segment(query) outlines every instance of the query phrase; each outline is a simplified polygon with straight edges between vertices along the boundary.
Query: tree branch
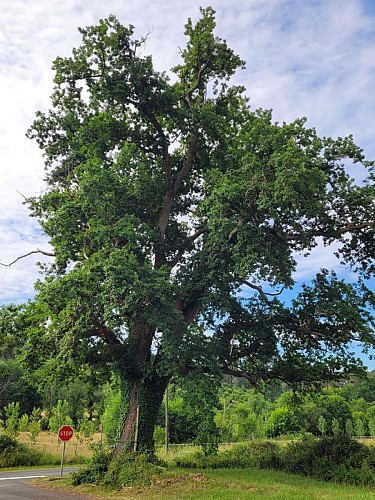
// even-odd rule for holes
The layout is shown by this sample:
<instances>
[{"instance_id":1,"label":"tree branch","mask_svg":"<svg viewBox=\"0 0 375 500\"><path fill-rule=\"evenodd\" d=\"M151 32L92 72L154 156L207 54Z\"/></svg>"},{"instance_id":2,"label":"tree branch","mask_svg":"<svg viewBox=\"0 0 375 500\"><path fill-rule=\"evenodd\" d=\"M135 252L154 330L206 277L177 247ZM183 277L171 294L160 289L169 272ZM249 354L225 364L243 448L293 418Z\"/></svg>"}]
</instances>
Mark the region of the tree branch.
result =
<instances>
[{"instance_id":1,"label":"tree branch","mask_svg":"<svg viewBox=\"0 0 375 500\"><path fill-rule=\"evenodd\" d=\"M38 249L36 250L34 250L27 253L18 257L14 260L8 264L2 263L0 261L0 265L6 267L10 267L14 264L20 260L29 256L33 254L37 254L39 253L46 256L52 257L56 256L54 255L56 254L49 252Z\"/></svg>"},{"instance_id":2,"label":"tree branch","mask_svg":"<svg viewBox=\"0 0 375 500\"><path fill-rule=\"evenodd\" d=\"M340 228L330 230L324 229L320 229L308 230L301 234L311 237L316 237L320 236L328 238L336 238L344 234L349 232L353 232L372 227L375 224L372 222L366 222L368 221L358 224L348 224ZM301 235L297 233L281 233L277 232L278 236L282 238L287 241L297 241L300 239Z\"/></svg>"},{"instance_id":3,"label":"tree branch","mask_svg":"<svg viewBox=\"0 0 375 500\"><path fill-rule=\"evenodd\" d=\"M272 293L266 292L265 292L261 286L253 284L246 280L242 282L249 287L259 292L263 297L270 296L278 296L283 292L284 288L284 285L279 292Z\"/></svg>"},{"instance_id":4,"label":"tree branch","mask_svg":"<svg viewBox=\"0 0 375 500\"><path fill-rule=\"evenodd\" d=\"M186 178L194 163L196 157L198 136L195 128L191 132L187 157L172 186L167 188L163 201L159 216L159 219L157 227L160 237L160 248L157 250L155 258L155 268L158 268L165 263L165 257L163 247L164 238L174 200L177 192Z\"/></svg>"}]
</instances>

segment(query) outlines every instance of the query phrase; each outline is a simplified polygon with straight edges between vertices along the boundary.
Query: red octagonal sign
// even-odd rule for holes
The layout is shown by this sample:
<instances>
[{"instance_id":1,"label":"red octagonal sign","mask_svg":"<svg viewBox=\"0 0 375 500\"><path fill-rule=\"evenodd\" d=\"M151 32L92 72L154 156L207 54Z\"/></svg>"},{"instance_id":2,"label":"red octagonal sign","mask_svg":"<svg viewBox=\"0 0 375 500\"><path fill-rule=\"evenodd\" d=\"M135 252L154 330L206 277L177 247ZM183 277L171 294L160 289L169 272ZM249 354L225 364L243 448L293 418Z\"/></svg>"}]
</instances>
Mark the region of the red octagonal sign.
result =
<instances>
[{"instance_id":1,"label":"red octagonal sign","mask_svg":"<svg viewBox=\"0 0 375 500\"><path fill-rule=\"evenodd\" d=\"M73 436L73 434L74 432L72 427L68 425L65 425L61 427L58 432L58 437L63 441L69 441Z\"/></svg>"}]
</instances>

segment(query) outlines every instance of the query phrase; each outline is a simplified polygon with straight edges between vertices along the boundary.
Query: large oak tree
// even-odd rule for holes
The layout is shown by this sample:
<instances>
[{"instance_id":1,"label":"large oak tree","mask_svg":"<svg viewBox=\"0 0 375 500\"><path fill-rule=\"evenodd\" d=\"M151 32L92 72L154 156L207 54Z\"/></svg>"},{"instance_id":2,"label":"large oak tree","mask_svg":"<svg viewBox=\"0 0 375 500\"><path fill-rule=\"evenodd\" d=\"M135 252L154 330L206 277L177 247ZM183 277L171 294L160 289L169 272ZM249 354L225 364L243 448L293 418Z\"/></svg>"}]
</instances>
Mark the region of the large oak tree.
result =
<instances>
[{"instance_id":1,"label":"large oak tree","mask_svg":"<svg viewBox=\"0 0 375 500\"><path fill-rule=\"evenodd\" d=\"M54 60L55 84L48 113L39 112L28 134L43 149L46 167L46 191L28 201L33 216L37 217L54 250L55 260L45 270L45 279L37 285L38 292L34 306L45 319L44 327L26 341L25 353L33 356L39 350L67 364L89 363L116 371L121 379L123 416L116 453L129 446L152 451L154 425L167 383L173 374L197 373L246 377L252 385L276 377L289 382L314 381L344 376L360 366L350 348L353 340L368 346L375 343L369 306L373 294L361 284L348 285L326 270L318 273L314 283L305 286L289 307L264 292L264 284L276 293L292 286L297 254L307 256L319 241L337 244L339 258L369 278L374 270L374 194L372 167L351 138L321 138L301 118L289 124L273 123L271 112L251 109L243 87L229 85L229 79L244 63L215 32L215 12L207 7L195 24L189 19L186 26L187 45L181 52L181 63L169 74L155 71L151 57L143 54L144 39L133 39L133 26L123 27L113 15L92 27L81 29L82 43L69 57ZM368 179L359 185L345 171L349 162L367 170Z\"/></svg>"}]
</instances>

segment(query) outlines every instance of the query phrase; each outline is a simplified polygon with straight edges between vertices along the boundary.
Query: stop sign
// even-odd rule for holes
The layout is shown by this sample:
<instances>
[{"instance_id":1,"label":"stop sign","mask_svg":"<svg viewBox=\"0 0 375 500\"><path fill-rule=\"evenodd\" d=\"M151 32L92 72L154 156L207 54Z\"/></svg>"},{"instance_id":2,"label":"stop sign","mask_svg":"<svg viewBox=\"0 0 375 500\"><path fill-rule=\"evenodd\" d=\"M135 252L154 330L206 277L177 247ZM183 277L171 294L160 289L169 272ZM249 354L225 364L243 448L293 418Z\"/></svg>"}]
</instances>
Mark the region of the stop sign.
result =
<instances>
[{"instance_id":1,"label":"stop sign","mask_svg":"<svg viewBox=\"0 0 375 500\"><path fill-rule=\"evenodd\" d=\"M68 425L65 425L61 427L58 432L58 437L63 441L69 441L72 437L74 432L72 427Z\"/></svg>"}]
</instances>

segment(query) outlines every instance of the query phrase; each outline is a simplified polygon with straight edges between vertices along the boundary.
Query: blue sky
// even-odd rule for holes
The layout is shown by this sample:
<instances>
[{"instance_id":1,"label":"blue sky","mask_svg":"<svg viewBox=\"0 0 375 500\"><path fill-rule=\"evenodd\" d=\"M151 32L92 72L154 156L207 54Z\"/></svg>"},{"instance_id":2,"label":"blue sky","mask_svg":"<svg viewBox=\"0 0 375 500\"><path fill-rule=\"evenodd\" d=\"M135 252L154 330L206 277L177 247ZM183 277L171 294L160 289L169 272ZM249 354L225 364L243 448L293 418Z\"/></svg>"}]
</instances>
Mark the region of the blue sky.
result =
<instances>
[{"instance_id":1,"label":"blue sky","mask_svg":"<svg viewBox=\"0 0 375 500\"><path fill-rule=\"evenodd\" d=\"M235 82L245 85L253 107L273 108L275 120L290 121L297 117L307 116L309 126L315 126L321 135L342 136L352 133L370 160L375 157L375 0L225 0L213 0L209 3L217 10L217 34L225 39L247 62L246 69L236 75ZM23 198L43 191L43 160L37 146L25 138L25 132L32 121L36 110L48 108L52 85L51 63L55 57L69 55L73 47L79 44L81 38L76 27L94 24L111 12L124 24L133 24L139 36L151 31L146 50L153 55L156 69L167 69L179 62L179 47L184 45L183 27L187 17L197 18L202 0L161 0L157 2L145 0L115 0L104 2L100 0L2 0L0 24L0 262L10 262L17 256L39 248L48 250L48 243L22 204ZM0 266L0 304L23 301L33 296L33 284L39 275L35 262L41 258L35 256L19 262L10 268ZM310 280L320 267L333 268L342 275L351 275L347 269L341 268L331 251L318 246L308 261L300 260L295 276L297 280Z\"/></svg>"}]
</instances>

